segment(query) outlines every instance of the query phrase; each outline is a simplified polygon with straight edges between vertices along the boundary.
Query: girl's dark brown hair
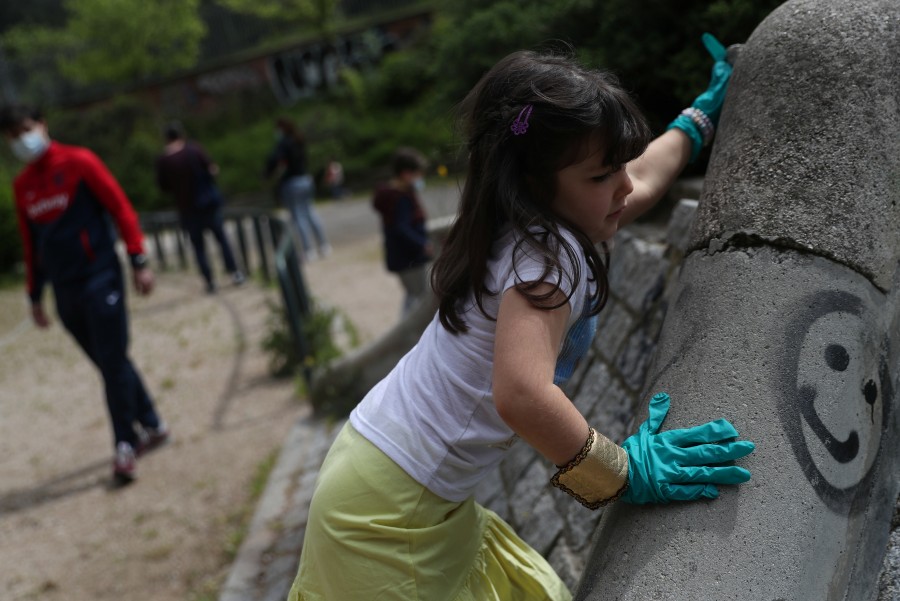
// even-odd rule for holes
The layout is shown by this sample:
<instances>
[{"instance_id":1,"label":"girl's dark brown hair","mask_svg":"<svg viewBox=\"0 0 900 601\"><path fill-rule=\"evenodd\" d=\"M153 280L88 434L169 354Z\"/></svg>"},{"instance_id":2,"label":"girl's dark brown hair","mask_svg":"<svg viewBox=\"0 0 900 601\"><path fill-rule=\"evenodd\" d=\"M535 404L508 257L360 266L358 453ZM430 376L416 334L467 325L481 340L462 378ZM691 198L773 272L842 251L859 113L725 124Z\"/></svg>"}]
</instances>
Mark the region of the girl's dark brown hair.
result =
<instances>
[{"instance_id":1,"label":"girl's dark brown hair","mask_svg":"<svg viewBox=\"0 0 900 601\"><path fill-rule=\"evenodd\" d=\"M608 297L607 267L594 244L579 227L551 211L551 204L556 192L558 171L601 151L606 166L619 167L642 154L650 140L650 132L644 117L613 75L580 66L569 56L521 51L505 57L486 73L461 104L461 123L468 148L468 172L457 217L431 273L431 284L439 300L439 314L442 325L452 333L466 332L468 328L463 317L465 300L472 291L478 308L487 318L482 297L498 293L487 288L485 278L492 245L501 227L509 223L518 241L513 252L513 264L521 251L544 258L544 278L554 271L558 274L556 287L543 295L534 291L540 282L520 282L515 286L536 308L555 309L569 301L553 304L564 276L575 290L582 276L597 282L590 303L592 314L599 312ZM515 136L510 127L526 106L532 104L526 133ZM578 251L585 253L591 274L578 273ZM561 225L576 237L580 249L576 249L561 235ZM564 274L563 263L576 271Z\"/></svg>"}]
</instances>

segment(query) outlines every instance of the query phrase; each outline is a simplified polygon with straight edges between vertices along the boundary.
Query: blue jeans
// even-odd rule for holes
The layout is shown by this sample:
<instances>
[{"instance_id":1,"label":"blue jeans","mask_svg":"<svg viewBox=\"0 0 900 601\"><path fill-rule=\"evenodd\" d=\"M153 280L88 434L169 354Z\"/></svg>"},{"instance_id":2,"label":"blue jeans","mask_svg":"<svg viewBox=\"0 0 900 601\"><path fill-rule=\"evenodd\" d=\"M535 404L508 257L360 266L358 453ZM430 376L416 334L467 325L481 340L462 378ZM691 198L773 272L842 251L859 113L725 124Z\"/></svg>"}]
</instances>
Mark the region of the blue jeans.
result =
<instances>
[{"instance_id":1,"label":"blue jeans","mask_svg":"<svg viewBox=\"0 0 900 601\"><path fill-rule=\"evenodd\" d=\"M328 245L322 224L313 208L314 184L313 179L309 174L288 179L281 184L280 195L282 201L288 210L299 235L304 250L309 251L312 246L312 237L320 249Z\"/></svg>"},{"instance_id":2,"label":"blue jeans","mask_svg":"<svg viewBox=\"0 0 900 601\"><path fill-rule=\"evenodd\" d=\"M214 279L207 255L204 234L205 230L211 230L220 248L227 273L235 273L238 269L231 247L224 230L223 221L223 212L220 206L215 208L191 212L182 216L182 223L190 238L198 266L208 286L213 286Z\"/></svg>"},{"instance_id":3,"label":"blue jeans","mask_svg":"<svg viewBox=\"0 0 900 601\"><path fill-rule=\"evenodd\" d=\"M54 286L57 310L62 323L101 373L116 444L124 441L136 447L139 437L134 427L135 421L145 428L157 428L161 424L158 415L137 371L127 355L128 341L128 327L122 271L117 267L93 275L83 281Z\"/></svg>"}]
</instances>

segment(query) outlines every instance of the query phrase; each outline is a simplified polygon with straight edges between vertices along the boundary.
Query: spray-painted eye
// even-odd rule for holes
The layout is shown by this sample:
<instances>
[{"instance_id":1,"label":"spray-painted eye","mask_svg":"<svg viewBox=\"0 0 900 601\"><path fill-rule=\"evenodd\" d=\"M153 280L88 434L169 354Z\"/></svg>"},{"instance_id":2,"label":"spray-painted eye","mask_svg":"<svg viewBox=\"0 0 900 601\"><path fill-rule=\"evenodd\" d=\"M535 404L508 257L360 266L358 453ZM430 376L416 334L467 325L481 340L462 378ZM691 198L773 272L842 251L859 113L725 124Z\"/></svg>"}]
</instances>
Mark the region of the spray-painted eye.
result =
<instances>
[{"instance_id":1,"label":"spray-painted eye","mask_svg":"<svg viewBox=\"0 0 900 601\"><path fill-rule=\"evenodd\" d=\"M843 346L836 344L830 344L825 351L825 359L829 367L836 371L845 371L849 365L850 361L849 355Z\"/></svg>"},{"instance_id":2,"label":"spray-painted eye","mask_svg":"<svg viewBox=\"0 0 900 601\"><path fill-rule=\"evenodd\" d=\"M870 380L863 386L863 396L867 404L870 405L871 413L871 420L874 425L874 414L876 401L878 400L878 389L874 380Z\"/></svg>"}]
</instances>

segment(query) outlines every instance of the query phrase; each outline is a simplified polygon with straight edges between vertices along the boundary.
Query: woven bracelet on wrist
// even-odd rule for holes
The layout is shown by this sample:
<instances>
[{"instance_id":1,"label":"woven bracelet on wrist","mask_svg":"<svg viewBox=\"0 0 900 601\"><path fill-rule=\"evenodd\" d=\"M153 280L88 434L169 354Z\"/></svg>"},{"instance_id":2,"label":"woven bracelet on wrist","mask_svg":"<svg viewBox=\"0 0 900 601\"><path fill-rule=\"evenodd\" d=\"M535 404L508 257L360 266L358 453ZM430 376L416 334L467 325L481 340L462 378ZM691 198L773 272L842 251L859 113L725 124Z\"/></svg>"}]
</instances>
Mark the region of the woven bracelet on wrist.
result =
<instances>
[{"instance_id":1,"label":"woven bracelet on wrist","mask_svg":"<svg viewBox=\"0 0 900 601\"><path fill-rule=\"evenodd\" d=\"M715 134L715 127L708 115L701 110L694 107L688 107L682 111L682 114L688 117L696 125L702 136L703 140L703 145L706 146L710 144Z\"/></svg>"}]
</instances>

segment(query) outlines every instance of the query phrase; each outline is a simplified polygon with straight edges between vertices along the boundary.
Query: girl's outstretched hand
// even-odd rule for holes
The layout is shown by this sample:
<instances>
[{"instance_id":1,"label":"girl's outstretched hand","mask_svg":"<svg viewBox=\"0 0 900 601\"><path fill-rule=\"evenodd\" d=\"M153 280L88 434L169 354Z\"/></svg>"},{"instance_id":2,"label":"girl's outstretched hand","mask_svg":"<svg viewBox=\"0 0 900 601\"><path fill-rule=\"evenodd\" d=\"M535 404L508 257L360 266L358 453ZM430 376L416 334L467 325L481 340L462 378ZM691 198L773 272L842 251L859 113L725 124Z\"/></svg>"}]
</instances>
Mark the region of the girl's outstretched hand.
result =
<instances>
[{"instance_id":1,"label":"girl's outstretched hand","mask_svg":"<svg viewBox=\"0 0 900 601\"><path fill-rule=\"evenodd\" d=\"M702 40L707 50L714 60L709 87L693 101L692 106L701 110L712 120L713 124L717 125L732 71L732 65L727 62L727 50L714 36L708 33L703 33Z\"/></svg>"},{"instance_id":2,"label":"girl's outstretched hand","mask_svg":"<svg viewBox=\"0 0 900 601\"><path fill-rule=\"evenodd\" d=\"M751 476L748 470L732 465L722 465L750 454L756 446L750 441L736 441L738 433L731 423L724 419L715 420L699 426L660 433L659 430L669 410L670 398L667 393L657 393L650 402L649 417L640 427L637 433L625 440L622 446L627 452L629 460L628 488L621 498L625 502L639 504L697 500L701 498L715 499L719 495L716 484L737 484L749 481Z\"/></svg>"},{"instance_id":3,"label":"girl's outstretched hand","mask_svg":"<svg viewBox=\"0 0 900 601\"><path fill-rule=\"evenodd\" d=\"M689 162L694 163L703 147L711 143L720 116L733 66L727 61L727 50L715 37L708 33L704 33L701 39L714 61L709 86L705 91L695 98L691 106L683 111L669 124L668 129L677 128L684 132L691 141L691 151Z\"/></svg>"}]
</instances>

